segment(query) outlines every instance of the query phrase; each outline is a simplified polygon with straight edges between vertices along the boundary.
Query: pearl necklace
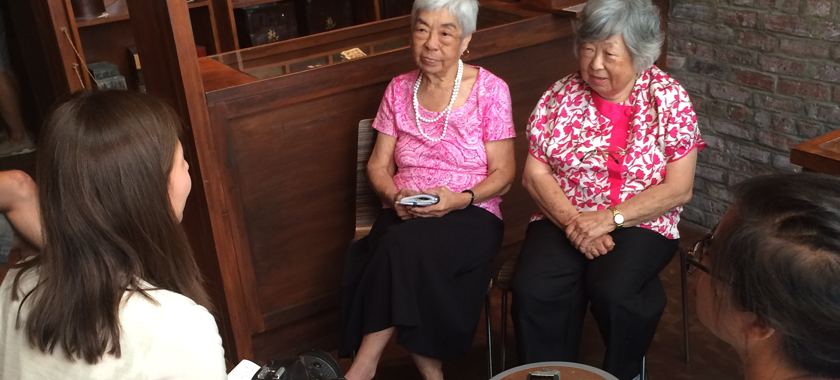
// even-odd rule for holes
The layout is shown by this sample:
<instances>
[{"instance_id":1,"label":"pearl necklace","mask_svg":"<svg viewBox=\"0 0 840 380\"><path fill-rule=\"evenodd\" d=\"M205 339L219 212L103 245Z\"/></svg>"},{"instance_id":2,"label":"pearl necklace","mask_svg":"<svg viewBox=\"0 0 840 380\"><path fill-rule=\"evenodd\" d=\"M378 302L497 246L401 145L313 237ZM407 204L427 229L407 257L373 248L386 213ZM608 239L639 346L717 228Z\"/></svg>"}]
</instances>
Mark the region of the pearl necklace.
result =
<instances>
[{"instance_id":1,"label":"pearl necklace","mask_svg":"<svg viewBox=\"0 0 840 380\"><path fill-rule=\"evenodd\" d=\"M422 79L422 73L419 74L414 86L413 99L413 105L415 114L415 118L418 129L423 136L427 139L435 142L439 142L445 137L447 130L449 117L453 106L458 94L460 87L463 71L463 63L459 58L458 65L458 69L450 101L447 107L433 119L427 119L420 116L418 97L418 92ZM441 136L438 138L429 137L422 128L420 122L433 123L438 121L445 113L445 118L444 127Z\"/></svg>"}]
</instances>

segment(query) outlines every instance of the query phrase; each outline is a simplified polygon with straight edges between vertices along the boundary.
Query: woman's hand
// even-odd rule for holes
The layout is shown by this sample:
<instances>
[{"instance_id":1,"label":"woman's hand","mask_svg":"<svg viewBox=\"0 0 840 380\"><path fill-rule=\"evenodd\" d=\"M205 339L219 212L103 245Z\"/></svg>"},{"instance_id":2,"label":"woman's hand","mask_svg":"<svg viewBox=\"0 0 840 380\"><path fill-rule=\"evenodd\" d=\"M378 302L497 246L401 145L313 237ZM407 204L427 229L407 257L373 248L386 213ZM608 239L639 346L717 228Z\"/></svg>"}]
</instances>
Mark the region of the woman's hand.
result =
<instances>
[{"instance_id":1,"label":"woman's hand","mask_svg":"<svg viewBox=\"0 0 840 380\"><path fill-rule=\"evenodd\" d=\"M441 217L452 211L466 208L469 204L471 197L470 193L455 193L445 187L436 187L438 188L426 189L423 193L436 195L440 197L440 202L432 206L420 207L411 207L408 212L417 217Z\"/></svg>"},{"instance_id":2,"label":"woman's hand","mask_svg":"<svg viewBox=\"0 0 840 380\"><path fill-rule=\"evenodd\" d=\"M595 211L583 212L576 218L568 223L565 231L567 236L572 242L575 247L580 250L583 247L587 246L595 239L607 234L615 229L615 224L612 212L607 209Z\"/></svg>"},{"instance_id":3,"label":"woman's hand","mask_svg":"<svg viewBox=\"0 0 840 380\"><path fill-rule=\"evenodd\" d=\"M403 220L407 220L412 218L415 216L410 212L415 207L397 204L398 201L405 197L422 194L416 191L404 188L401 188L400 191L395 194L392 205L396 212L399 217Z\"/></svg>"},{"instance_id":4,"label":"woman's hand","mask_svg":"<svg viewBox=\"0 0 840 380\"><path fill-rule=\"evenodd\" d=\"M580 251L590 260L595 258L601 256L605 255L613 249L615 245L610 234L605 234L600 237L593 240L588 244L580 247Z\"/></svg>"}]
</instances>

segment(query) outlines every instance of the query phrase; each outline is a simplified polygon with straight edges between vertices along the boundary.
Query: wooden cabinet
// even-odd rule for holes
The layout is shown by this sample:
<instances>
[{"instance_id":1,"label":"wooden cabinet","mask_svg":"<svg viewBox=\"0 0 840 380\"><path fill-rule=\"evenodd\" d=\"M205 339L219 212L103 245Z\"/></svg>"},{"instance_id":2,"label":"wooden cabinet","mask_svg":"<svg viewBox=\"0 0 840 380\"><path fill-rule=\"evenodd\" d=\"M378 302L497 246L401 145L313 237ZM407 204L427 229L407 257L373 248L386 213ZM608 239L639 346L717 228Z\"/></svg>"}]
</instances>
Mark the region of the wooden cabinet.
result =
<instances>
[{"instance_id":1,"label":"wooden cabinet","mask_svg":"<svg viewBox=\"0 0 840 380\"><path fill-rule=\"evenodd\" d=\"M68 27L63 28L56 25L56 29L60 34L59 43L68 44L75 60L72 74L68 81L81 87L92 88L91 80L85 69L87 63L106 61L117 65L125 78L129 88L138 90L138 83L134 71L135 65L133 56L128 52L128 48L137 45L130 22L130 17L125 0L109 1L110 5L105 8L107 13L104 17L88 19L77 19L73 13L70 0L45 0L55 4L52 8L56 10L56 17L66 17ZM195 0L187 4L196 44L204 47L207 54L216 54L220 52L219 43L212 3L208 0Z\"/></svg>"}]
</instances>

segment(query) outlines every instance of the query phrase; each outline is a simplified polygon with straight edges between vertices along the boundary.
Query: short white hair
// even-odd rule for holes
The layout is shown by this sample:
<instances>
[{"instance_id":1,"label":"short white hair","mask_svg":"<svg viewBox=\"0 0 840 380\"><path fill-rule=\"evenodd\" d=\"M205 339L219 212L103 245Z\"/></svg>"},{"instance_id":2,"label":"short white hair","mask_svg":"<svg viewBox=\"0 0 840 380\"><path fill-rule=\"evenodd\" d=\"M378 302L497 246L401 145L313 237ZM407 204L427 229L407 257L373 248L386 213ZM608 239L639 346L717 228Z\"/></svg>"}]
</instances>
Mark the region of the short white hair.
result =
<instances>
[{"instance_id":1,"label":"short white hair","mask_svg":"<svg viewBox=\"0 0 840 380\"><path fill-rule=\"evenodd\" d=\"M413 4L411 15L411 24L414 25L416 21L419 11L433 11L445 8L457 19L460 25L462 32L461 38L463 39L475 32L476 28L479 5L477 0L415 0Z\"/></svg>"},{"instance_id":2,"label":"short white hair","mask_svg":"<svg viewBox=\"0 0 840 380\"><path fill-rule=\"evenodd\" d=\"M579 56L580 44L585 43L606 40L613 36L621 34L631 55L634 68L637 74L649 69L659 56L664 42L664 35L660 29L659 8L652 4L651 0L589 0L582 11L580 16L574 23L576 35L574 55Z\"/></svg>"}]
</instances>

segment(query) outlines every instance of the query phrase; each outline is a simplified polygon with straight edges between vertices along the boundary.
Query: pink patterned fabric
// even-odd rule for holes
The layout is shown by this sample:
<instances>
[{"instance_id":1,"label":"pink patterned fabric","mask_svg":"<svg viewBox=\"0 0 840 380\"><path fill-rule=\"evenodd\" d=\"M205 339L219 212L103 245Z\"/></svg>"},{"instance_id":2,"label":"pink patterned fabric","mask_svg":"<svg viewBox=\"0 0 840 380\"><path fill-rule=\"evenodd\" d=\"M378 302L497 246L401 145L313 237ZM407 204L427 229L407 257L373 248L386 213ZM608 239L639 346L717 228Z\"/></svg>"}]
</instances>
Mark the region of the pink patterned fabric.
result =
<instances>
[{"instance_id":1,"label":"pink patterned fabric","mask_svg":"<svg viewBox=\"0 0 840 380\"><path fill-rule=\"evenodd\" d=\"M478 66L479 71L475 84L466 103L451 112L446 135L440 142L431 141L422 136L417 128L412 104L414 84L419 74L419 69L394 78L387 88L373 126L378 132L397 137L395 159L397 170L394 180L397 189L405 188L417 191L444 186L455 192L466 190L483 181L488 175L487 159L484 142L515 138L509 89L506 82ZM445 116L435 123L420 123L427 136L438 138L443 130ZM497 197L490 200L476 204L501 218L500 206L501 198ZM436 117L438 113L427 111L420 105L421 116L428 119Z\"/></svg>"},{"instance_id":2,"label":"pink patterned fabric","mask_svg":"<svg viewBox=\"0 0 840 380\"><path fill-rule=\"evenodd\" d=\"M625 152L616 156L610 149L610 140L614 126L612 121L598 111L593 100L592 89L583 81L579 72L568 76L555 83L542 97L530 118L527 132L530 154L550 166L555 179L575 207L580 211L592 211L619 205L609 201L610 185L607 160L618 158L621 164L622 183L618 196L622 203L644 190L660 183L666 178L666 164L680 159L696 148L703 149L706 144L701 140L694 111L688 96L680 84L654 66L641 74L626 105L631 107L632 116L629 127L629 135ZM677 228L682 207L676 207L657 218L638 226L657 232L670 239L680 238ZM537 212L531 220L544 219L545 215Z\"/></svg>"}]
</instances>

